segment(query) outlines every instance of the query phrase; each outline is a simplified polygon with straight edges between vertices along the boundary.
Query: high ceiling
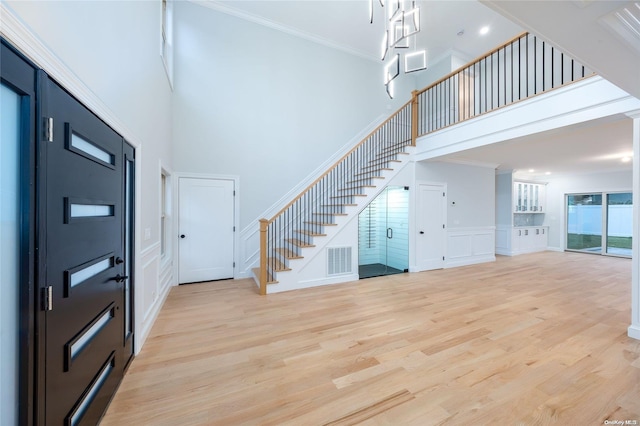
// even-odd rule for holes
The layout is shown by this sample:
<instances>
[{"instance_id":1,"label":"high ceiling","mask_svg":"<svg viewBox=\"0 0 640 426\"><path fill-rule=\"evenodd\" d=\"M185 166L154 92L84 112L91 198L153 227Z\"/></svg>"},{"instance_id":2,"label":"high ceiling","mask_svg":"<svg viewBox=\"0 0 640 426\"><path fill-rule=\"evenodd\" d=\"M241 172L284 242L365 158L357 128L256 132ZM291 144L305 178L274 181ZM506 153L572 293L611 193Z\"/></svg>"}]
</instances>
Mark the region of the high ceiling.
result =
<instances>
[{"instance_id":1,"label":"high ceiling","mask_svg":"<svg viewBox=\"0 0 640 426\"><path fill-rule=\"evenodd\" d=\"M640 37L636 46L628 35L617 33L610 18L626 7L635 14L640 8L640 2L603 0L539 1L497 1L483 0L447 1L420 0L422 29L416 43L427 49L430 66L452 53L466 60L474 59L527 29L549 40L628 92L639 96L640 89ZM440 159L494 165L501 169L525 171L535 169L533 177L540 173L583 173L631 168L631 163L622 163L620 158L632 150L630 120L625 117L611 117L574 127L569 127L445 156ZM378 0L374 0L374 24L369 23L369 0L234 0L191 0L198 4L379 62L379 55L384 25L384 12ZM489 33L481 37L478 30L486 25L490 28Z\"/></svg>"},{"instance_id":2,"label":"high ceiling","mask_svg":"<svg viewBox=\"0 0 640 426\"><path fill-rule=\"evenodd\" d=\"M293 33L299 36L322 42L372 60L380 62L381 44L384 32L384 8L380 6L379 0L374 0L374 24L369 24L369 0L331 0L327 1L307 0L290 1L270 0L257 1L253 0L202 0L197 3L246 19ZM427 1L421 0L416 2L421 11L421 30L418 34L417 45L427 49L428 56L432 62L440 59L453 50L470 60L488 51L522 32L522 28L476 1ZM490 26L490 32L484 36L479 36L479 29L484 26ZM461 30L465 30L462 36L457 35Z\"/></svg>"}]
</instances>

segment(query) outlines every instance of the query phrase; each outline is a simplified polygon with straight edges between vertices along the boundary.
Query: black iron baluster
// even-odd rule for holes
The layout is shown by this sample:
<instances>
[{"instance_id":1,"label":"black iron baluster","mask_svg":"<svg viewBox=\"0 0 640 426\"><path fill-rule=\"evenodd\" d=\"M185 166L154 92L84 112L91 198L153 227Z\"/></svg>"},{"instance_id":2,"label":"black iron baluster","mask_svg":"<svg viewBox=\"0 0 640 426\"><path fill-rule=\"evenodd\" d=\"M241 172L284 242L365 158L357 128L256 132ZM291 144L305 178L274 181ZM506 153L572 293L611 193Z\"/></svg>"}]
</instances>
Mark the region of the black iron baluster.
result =
<instances>
[{"instance_id":1,"label":"black iron baluster","mask_svg":"<svg viewBox=\"0 0 640 426\"><path fill-rule=\"evenodd\" d=\"M538 93L538 38L535 36L533 36L533 93L534 95Z\"/></svg>"}]
</instances>

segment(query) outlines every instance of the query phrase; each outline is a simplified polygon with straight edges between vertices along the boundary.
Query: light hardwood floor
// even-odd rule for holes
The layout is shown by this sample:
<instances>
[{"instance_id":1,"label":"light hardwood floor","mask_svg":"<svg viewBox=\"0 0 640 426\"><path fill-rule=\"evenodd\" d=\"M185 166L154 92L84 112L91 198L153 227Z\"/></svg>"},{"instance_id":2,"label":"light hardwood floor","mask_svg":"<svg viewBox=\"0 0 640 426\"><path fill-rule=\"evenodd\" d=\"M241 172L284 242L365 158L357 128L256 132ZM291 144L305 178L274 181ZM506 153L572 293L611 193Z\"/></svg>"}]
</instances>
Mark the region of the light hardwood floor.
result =
<instances>
[{"instance_id":1,"label":"light hardwood floor","mask_svg":"<svg viewBox=\"0 0 640 426\"><path fill-rule=\"evenodd\" d=\"M640 342L626 337L630 318L631 260L583 254L546 252L509 258L500 256L495 263L421 273L399 275L260 297L252 279L189 285L173 288L140 355L134 360L101 425L233 425L242 424L279 425L429 425L433 424L474 425L500 424L509 425L604 425L606 420L634 421L640 426Z\"/></svg>"}]
</instances>

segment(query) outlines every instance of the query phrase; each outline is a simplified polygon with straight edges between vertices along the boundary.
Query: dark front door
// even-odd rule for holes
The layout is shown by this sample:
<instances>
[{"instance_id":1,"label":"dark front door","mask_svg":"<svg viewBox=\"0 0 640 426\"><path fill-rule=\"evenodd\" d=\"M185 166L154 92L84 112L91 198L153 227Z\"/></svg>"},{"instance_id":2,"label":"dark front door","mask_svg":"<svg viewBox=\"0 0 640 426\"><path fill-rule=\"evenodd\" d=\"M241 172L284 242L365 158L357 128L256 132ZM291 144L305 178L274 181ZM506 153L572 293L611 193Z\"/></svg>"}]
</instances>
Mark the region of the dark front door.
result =
<instances>
[{"instance_id":1,"label":"dark front door","mask_svg":"<svg viewBox=\"0 0 640 426\"><path fill-rule=\"evenodd\" d=\"M46 278L43 298L45 349L45 413L47 425L96 424L103 413L123 374L125 358L124 347L129 342L124 312L130 303L125 304L125 295L130 295L126 274L128 270L125 247L126 219L126 173L123 151L124 141L120 136L55 83L46 79L43 85L43 123L53 122L50 142L43 142L41 183L44 196L41 214L41 247L45 247L42 266Z\"/></svg>"}]
</instances>

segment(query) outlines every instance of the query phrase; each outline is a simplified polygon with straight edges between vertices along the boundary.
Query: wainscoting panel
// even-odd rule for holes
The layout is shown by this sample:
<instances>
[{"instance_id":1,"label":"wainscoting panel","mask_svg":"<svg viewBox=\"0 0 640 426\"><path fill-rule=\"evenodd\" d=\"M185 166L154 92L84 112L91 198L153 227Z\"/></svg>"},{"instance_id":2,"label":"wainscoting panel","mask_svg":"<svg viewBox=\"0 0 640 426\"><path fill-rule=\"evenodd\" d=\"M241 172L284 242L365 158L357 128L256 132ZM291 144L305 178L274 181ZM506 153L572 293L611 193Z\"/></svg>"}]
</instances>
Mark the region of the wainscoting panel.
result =
<instances>
[{"instance_id":1,"label":"wainscoting panel","mask_svg":"<svg viewBox=\"0 0 640 426\"><path fill-rule=\"evenodd\" d=\"M174 283L173 264L170 258L163 262L160 261L160 243L158 242L143 250L140 254L141 273L136 275L140 279L135 285L135 290L136 315L138 319L136 322L136 353L138 353L150 331L153 324L168 294L171 287Z\"/></svg>"},{"instance_id":2,"label":"wainscoting panel","mask_svg":"<svg viewBox=\"0 0 640 426\"><path fill-rule=\"evenodd\" d=\"M495 238L496 230L493 225L488 227L458 228L449 228L447 234L447 254L445 258L445 267L448 268L468 265L486 262L495 261Z\"/></svg>"}]
</instances>

